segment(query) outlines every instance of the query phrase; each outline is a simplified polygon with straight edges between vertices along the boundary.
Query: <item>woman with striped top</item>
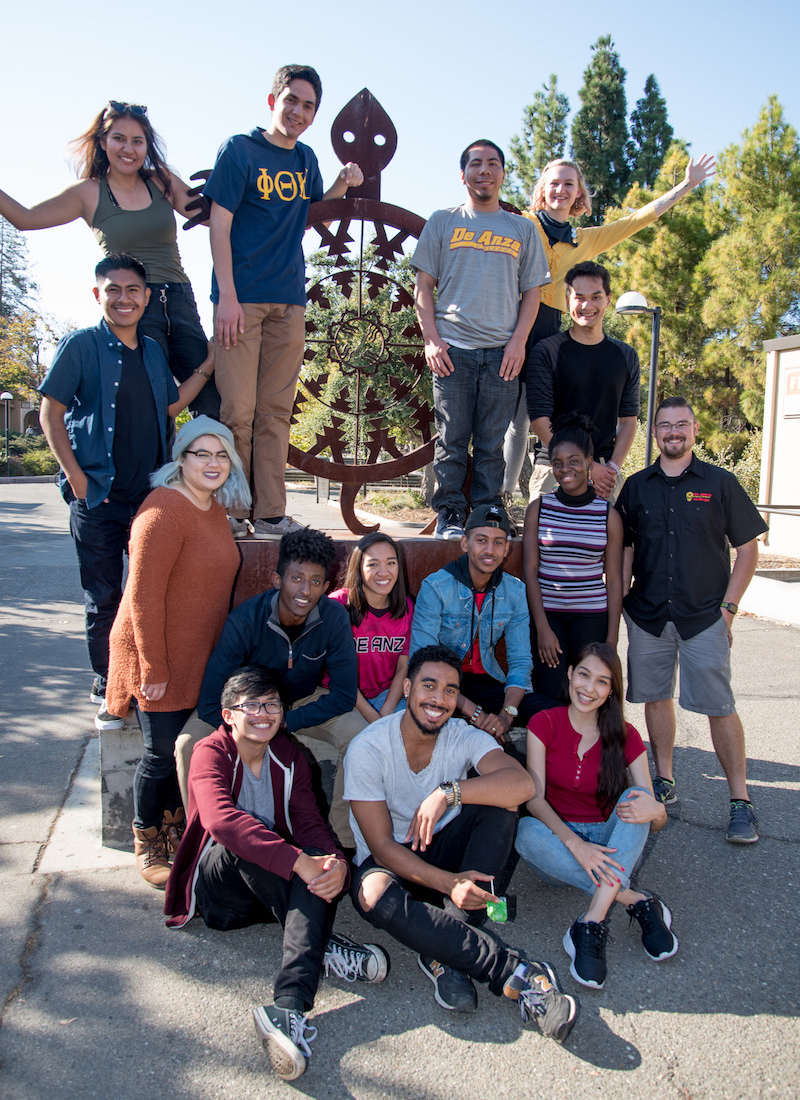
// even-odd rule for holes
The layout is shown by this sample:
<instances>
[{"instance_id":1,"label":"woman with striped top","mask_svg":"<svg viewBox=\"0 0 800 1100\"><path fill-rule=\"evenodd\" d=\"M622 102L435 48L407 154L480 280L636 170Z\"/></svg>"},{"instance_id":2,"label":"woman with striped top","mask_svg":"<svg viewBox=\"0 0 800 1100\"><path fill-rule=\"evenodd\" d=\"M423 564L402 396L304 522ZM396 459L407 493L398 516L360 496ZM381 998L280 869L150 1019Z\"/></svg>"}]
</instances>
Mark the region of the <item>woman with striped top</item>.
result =
<instances>
[{"instance_id":1,"label":"woman with striped top","mask_svg":"<svg viewBox=\"0 0 800 1100\"><path fill-rule=\"evenodd\" d=\"M523 544L524 571L533 631L532 645L536 690L559 700L566 690L567 668L573 664L576 653L589 642L602 641L616 648L622 603L622 571L623 543L621 518L614 508L596 494L588 476L594 454L591 433L595 428L588 419L573 412L557 420L548 451L557 487L555 491L533 501L526 511Z\"/></svg>"}]
</instances>

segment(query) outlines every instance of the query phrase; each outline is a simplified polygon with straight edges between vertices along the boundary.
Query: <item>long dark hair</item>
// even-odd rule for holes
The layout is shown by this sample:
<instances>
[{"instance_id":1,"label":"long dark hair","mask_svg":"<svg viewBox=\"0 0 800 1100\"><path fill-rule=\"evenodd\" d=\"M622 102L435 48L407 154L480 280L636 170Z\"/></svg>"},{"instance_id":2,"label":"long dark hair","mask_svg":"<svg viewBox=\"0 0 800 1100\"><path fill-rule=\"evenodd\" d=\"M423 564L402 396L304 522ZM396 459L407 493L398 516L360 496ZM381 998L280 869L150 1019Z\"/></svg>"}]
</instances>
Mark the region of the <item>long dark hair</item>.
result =
<instances>
[{"instance_id":1,"label":"long dark hair","mask_svg":"<svg viewBox=\"0 0 800 1100\"><path fill-rule=\"evenodd\" d=\"M369 607L364 591L362 569L362 562L369 549L380 542L390 546L398 560L398 578L389 595L389 610L391 619L399 619L404 615L407 605L407 598L401 558L398 547L393 539L381 532L373 532L363 537L353 550L348 562L344 583L348 596L347 608L353 625L359 627Z\"/></svg>"},{"instance_id":2,"label":"long dark hair","mask_svg":"<svg viewBox=\"0 0 800 1100\"><path fill-rule=\"evenodd\" d=\"M96 117L86 131L68 145L78 177L82 179L101 180L105 178L109 167L108 156L100 144L119 118L130 118L141 127L147 143L147 158L138 173L145 181L155 175L162 185L165 195L169 198L171 187L171 176L166 163L163 143L148 120L145 108L137 108L130 104L117 104L113 107L110 102Z\"/></svg>"},{"instance_id":3,"label":"long dark hair","mask_svg":"<svg viewBox=\"0 0 800 1100\"><path fill-rule=\"evenodd\" d=\"M625 751L627 731L623 708L623 680L621 663L615 649L603 642L592 642L583 646L576 655L572 665L573 671L590 656L596 656L608 669L611 682L611 693L597 712L597 723L600 734L601 758L596 796L598 806L607 818L620 796L627 786Z\"/></svg>"}]
</instances>

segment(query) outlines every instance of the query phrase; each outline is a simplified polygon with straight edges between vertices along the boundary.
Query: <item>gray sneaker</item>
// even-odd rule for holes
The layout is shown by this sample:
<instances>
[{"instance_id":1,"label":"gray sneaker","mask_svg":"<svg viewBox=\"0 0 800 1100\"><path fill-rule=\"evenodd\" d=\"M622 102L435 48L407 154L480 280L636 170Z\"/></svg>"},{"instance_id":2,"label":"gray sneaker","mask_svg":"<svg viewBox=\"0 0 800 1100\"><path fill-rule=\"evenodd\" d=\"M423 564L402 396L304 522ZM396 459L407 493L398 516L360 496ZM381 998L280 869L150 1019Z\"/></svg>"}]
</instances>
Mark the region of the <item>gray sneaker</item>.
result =
<instances>
[{"instance_id":1,"label":"gray sneaker","mask_svg":"<svg viewBox=\"0 0 800 1100\"><path fill-rule=\"evenodd\" d=\"M522 961L507 981L503 990L504 996L518 1002L523 1023L537 1026L543 1035L561 1043L567 1038L574 1024L579 1007L578 999L560 991L554 970L547 963Z\"/></svg>"},{"instance_id":2,"label":"gray sneaker","mask_svg":"<svg viewBox=\"0 0 800 1100\"><path fill-rule=\"evenodd\" d=\"M445 508L441 508L438 513L435 532L435 538L440 540L451 541L459 541L464 534L464 518L458 512Z\"/></svg>"},{"instance_id":3,"label":"gray sneaker","mask_svg":"<svg viewBox=\"0 0 800 1100\"><path fill-rule=\"evenodd\" d=\"M731 843L742 844L756 843L759 839L757 828L757 820L752 805L747 800L735 799L730 802L730 817L726 840Z\"/></svg>"},{"instance_id":4,"label":"gray sneaker","mask_svg":"<svg viewBox=\"0 0 800 1100\"><path fill-rule=\"evenodd\" d=\"M251 531L248 523L245 519L239 519L228 515L228 520L232 534L235 539L242 539L247 537Z\"/></svg>"},{"instance_id":5,"label":"gray sneaker","mask_svg":"<svg viewBox=\"0 0 800 1100\"><path fill-rule=\"evenodd\" d=\"M254 537L258 540L280 540L284 534L292 533L306 529L306 525L299 523L290 517L285 516L275 524L262 519L256 520L254 524Z\"/></svg>"},{"instance_id":6,"label":"gray sneaker","mask_svg":"<svg viewBox=\"0 0 800 1100\"><path fill-rule=\"evenodd\" d=\"M469 1014L475 1013L477 1006L477 993L471 980L467 974L444 964L435 959L418 955L418 964L421 970L433 982L435 1001L446 1010Z\"/></svg>"},{"instance_id":7,"label":"gray sneaker","mask_svg":"<svg viewBox=\"0 0 800 1100\"><path fill-rule=\"evenodd\" d=\"M665 805L670 805L675 804L678 800L676 792L676 785L674 779L666 779L657 775L653 779L654 798Z\"/></svg>"},{"instance_id":8,"label":"gray sneaker","mask_svg":"<svg viewBox=\"0 0 800 1100\"><path fill-rule=\"evenodd\" d=\"M307 1024L306 1018L301 1012L272 1006L263 1006L252 1010L256 1029L275 1073L285 1081L294 1081L304 1073L311 1054L310 1044L317 1036L317 1029Z\"/></svg>"},{"instance_id":9,"label":"gray sneaker","mask_svg":"<svg viewBox=\"0 0 800 1100\"><path fill-rule=\"evenodd\" d=\"M94 719L95 728L100 731L124 728L125 723L125 718L110 714L106 709L105 704L102 704Z\"/></svg>"}]
</instances>

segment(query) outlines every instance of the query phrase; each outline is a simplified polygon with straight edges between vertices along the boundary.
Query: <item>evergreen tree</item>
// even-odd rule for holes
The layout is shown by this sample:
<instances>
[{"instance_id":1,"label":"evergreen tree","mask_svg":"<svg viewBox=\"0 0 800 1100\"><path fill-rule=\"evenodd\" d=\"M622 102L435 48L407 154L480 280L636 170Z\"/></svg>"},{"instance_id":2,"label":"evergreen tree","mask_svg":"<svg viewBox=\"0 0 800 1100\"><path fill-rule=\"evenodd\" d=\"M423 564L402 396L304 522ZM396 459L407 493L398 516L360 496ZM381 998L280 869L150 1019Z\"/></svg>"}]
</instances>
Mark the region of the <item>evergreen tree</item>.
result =
<instances>
[{"instance_id":1,"label":"evergreen tree","mask_svg":"<svg viewBox=\"0 0 800 1100\"><path fill-rule=\"evenodd\" d=\"M8 318L13 316L26 308L36 289L35 285L28 273L28 259L27 246L23 235L4 219L0 216L0 316Z\"/></svg>"},{"instance_id":2,"label":"evergreen tree","mask_svg":"<svg viewBox=\"0 0 800 1100\"><path fill-rule=\"evenodd\" d=\"M673 129L668 121L666 100L661 96L656 77L652 73L646 80L643 97L639 99L631 116L631 137L630 160L632 172L631 182L638 183L645 188L652 189L668 151L673 135Z\"/></svg>"},{"instance_id":3,"label":"evergreen tree","mask_svg":"<svg viewBox=\"0 0 800 1100\"><path fill-rule=\"evenodd\" d=\"M605 207L618 205L627 191L630 175L627 151L629 143L625 86L626 71L622 67L610 36L601 36L592 47L593 57L584 74L584 82L579 94L582 105L572 124L572 148L574 157L581 166L594 193L591 223L601 224Z\"/></svg>"},{"instance_id":4,"label":"evergreen tree","mask_svg":"<svg viewBox=\"0 0 800 1100\"><path fill-rule=\"evenodd\" d=\"M567 137L566 121L569 114L569 101L566 95L558 91L557 75L551 74L548 82L544 83L541 90L535 91L533 103L524 107L522 133L511 138L503 197L523 209L528 205L534 185L543 168L549 161L563 156Z\"/></svg>"},{"instance_id":5,"label":"evergreen tree","mask_svg":"<svg viewBox=\"0 0 800 1100\"><path fill-rule=\"evenodd\" d=\"M719 167L708 211L708 224L715 238L699 273L711 286L703 310L703 320L716 334L704 351L705 368L725 377L731 386L740 389L741 409L751 424L762 426L765 377L764 341L795 332L800 321L800 286L796 277L800 262L800 147L797 131L784 120L782 105L773 95L764 107L754 128L743 132L741 145L732 145L719 157Z\"/></svg>"}]
</instances>

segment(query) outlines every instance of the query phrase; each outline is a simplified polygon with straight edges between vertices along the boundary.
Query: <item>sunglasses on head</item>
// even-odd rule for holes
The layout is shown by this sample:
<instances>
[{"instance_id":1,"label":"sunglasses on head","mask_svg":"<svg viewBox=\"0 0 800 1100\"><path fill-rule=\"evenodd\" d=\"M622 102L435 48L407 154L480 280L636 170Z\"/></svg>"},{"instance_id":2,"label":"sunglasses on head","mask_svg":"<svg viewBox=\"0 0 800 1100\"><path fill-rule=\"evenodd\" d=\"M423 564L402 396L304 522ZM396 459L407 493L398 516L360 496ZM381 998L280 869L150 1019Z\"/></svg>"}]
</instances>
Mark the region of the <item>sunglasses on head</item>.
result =
<instances>
[{"instance_id":1,"label":"sunglasses on head","mask_svg":"<svg viewBox=\"0 0 800 1100\"><path fill-rule=\"evenodd\" d=\"M113 100L109 100L107 110L110 109L120 114L127 113L144 116L147 116L147 107L143 105L132 104Z\"/></svg>"}]
</instances>

